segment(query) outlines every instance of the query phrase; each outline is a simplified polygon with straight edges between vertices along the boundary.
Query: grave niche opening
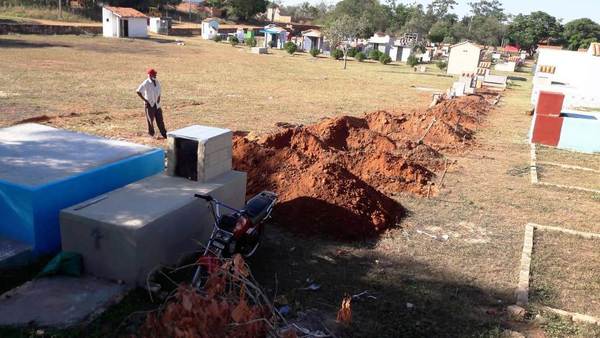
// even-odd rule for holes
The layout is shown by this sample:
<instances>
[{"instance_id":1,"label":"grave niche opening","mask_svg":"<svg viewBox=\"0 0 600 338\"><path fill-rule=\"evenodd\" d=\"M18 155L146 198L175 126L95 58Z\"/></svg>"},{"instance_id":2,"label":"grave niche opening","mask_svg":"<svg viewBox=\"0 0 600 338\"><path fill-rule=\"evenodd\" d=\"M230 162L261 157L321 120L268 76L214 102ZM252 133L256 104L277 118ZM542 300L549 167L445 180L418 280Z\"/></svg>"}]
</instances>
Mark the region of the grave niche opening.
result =
<instances>
[{"instance_id":1,"label":"grave niche opening","mask_svg":"<svg viewBox=\"0 0 600 338\"><path fill-rule=\"evenodd\" d=\"M184 138L175 138L175 156L177 159L174 171L176 176L186 178L190 180L197 181L198 179L198 141Z\"/></svg>"}]
</instances>

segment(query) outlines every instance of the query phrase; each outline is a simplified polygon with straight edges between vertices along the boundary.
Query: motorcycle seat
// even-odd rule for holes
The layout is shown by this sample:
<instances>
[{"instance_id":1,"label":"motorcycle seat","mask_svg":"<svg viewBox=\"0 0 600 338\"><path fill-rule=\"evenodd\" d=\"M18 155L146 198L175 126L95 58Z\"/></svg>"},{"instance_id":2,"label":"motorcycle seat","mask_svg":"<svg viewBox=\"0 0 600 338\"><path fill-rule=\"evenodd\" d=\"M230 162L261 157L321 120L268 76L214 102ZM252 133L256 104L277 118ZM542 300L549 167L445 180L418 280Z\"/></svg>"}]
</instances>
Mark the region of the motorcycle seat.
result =
<instances>
[{"instance_id":1,"label":"motorcycle seat","mask_svg":"<svg viewBox=\"0 0 600 338\"><path fill-rule=\"evenodd\" d=\"M265 191L255 196L247 202L244 211L245 215L249 218L252 223L255 224L263 219L269 212L270 206L273 204L277 197L275 193Z\"/></svg>"}]
</instances>

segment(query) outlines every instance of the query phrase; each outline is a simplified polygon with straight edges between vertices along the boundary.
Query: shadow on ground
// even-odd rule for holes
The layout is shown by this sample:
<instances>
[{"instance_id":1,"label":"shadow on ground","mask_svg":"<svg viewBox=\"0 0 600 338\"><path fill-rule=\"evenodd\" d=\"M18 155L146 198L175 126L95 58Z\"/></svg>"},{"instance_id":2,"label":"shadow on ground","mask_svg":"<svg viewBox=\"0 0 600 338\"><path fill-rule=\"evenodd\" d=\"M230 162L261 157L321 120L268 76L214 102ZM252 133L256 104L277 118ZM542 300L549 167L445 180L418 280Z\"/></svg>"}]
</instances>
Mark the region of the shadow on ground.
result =
<instances>
[{"instance_id":1,"label":"shadow on ground","mask_svg":"<svg viewBox=\"0 0 600 338\"><path fill-rule=\"evenodd\" d=\"M15 39L0 39L0 48L43 48L58 47L71 48L72 46L64 44L58 43L38 42L34 42Z\"/></svg>"},{"instance_id":2,"label":"shadow on ground","mask_svg":"<svg viewBox=\"0 0 600 338\"><path fill-rule=\"evenodd\" d=\"M401 257L383 254L373 249L378 240L350 244L311 238L300 238L288 232L277 225L269 224L263 243L256 256L249 260L254 276L271 299L284 295L291 307L291 319L299 312L316 311L327 319L327 327L341 337L483 337L498 335L503 310L510 300L511 295L491 290L486 290L460 282L458 277L444 271L438 271L412 257ZM151 301L145 291L138 288L127 295L121 303L113 307L89 324L64 330L45 330L53 337L116 337L134 334L146 316L144 312L160 306L160 301ZM335 324L335 317L343 296L361 293L367 290L378 299L366 298L352 302L353 322L348 328ZM35 333L36 327L23 328L0 328L0 337L24 337ZM178 281L190 281L193 271L189 270L170 277ZM307 284L307 277L322 286L316 291L302 290Z\"/></svg>"},{"instance_id":3,"label":"shadow on ground","mask_svg":"<svg viewBox=\"0 0 600 338\"><path fill-rule=\"evenodd\" d=\"M350 245L314 239L300 239L276 228L271 228L263 247L251 262L255 276L270 296L285 295L294 312L315 308L334 319L344 294L357 294L367 290L375 295L377 299L366 299L352 302L353 322L350 327L337 330L340 337L459 337L486 336L492 332L498 332L503 309L512 300L512 295L493 290L486 290L460 282L458 277L443 271L438 271L412 257L403 257L381 254L371 249L376 241ZM322 286L319 291L304 291L307 277Z\"/></svg>"}]
</instances>

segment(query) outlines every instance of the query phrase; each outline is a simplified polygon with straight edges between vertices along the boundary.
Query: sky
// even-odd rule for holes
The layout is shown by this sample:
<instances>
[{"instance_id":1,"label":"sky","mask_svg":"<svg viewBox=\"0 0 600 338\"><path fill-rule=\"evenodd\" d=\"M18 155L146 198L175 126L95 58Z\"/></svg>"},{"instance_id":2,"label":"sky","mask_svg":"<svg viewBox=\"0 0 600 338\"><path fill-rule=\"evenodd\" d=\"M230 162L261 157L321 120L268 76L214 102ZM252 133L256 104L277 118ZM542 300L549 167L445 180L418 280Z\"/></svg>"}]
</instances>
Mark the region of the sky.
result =
<instances>
[{"instance_id":1,"label":"sky","mask_svg":"<svg viewBox=\"0 0 600 338\"><path fill-rule=\"evenodd\" d=\"M518 13L528 14L533 11L543 11L558 18L562 18L564 23L578 18L587 17L600 24L600 0L506 0L500 0L504 5L505 11L511 14L520 14ZM459 16L462 16L468 13L470 8L467 3L477 1L475 0L456 0L459 4L454 10ZM409 4L415 2L421 3L426 5L432 1L429 0L397 0L397 3L402 3ZM301 3L307 0L281 0L284 5L292 5ZM334 4L339 1L333 0L324 0L327 3ZM310 3L320 3L322 0L308 0ZM383 4L386 0L380 0Z\"/></svg>"}]
</instances>

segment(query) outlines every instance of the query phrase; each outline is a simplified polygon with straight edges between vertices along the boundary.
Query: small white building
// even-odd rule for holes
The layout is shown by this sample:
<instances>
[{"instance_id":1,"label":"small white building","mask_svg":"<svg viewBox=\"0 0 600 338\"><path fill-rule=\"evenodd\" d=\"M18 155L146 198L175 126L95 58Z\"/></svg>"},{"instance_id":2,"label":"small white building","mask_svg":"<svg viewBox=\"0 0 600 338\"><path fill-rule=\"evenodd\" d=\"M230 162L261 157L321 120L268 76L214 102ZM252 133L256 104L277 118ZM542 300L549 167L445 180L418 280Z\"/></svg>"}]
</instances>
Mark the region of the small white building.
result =
<instances>
[{"instance_id":1,"label":"small white building","mask_svg":"<svg viewBox=\"0 0 600 338\"><path fill-rule=\"evenodd\" d=\"M117 7L105 6L102 10L103 34L104 37L123 37L144 38L148 37L148 17L144 14L132 8L122 7Z\"/></svg>"},{"instance_id":2,"label":"small white building","mask_svg":"<svg viewBox=\"0 0 600 338\"><path fill-rule=\"evenodd\" d=\"M459 75L465 73L472 73L477 71L481 58L483 48L480 46L467 41L451 46L449 56L447 72L448 74Z\"/></svg>"},{"instance_id":3,"label":"small white building","mask_svg":"<svg viewBox=\"0 0 600 338\"><path fill-rule=\"evenodd\" d=\"M158 17L151 17L149 20L149 30L154 33L161 34L168 34L169 30L169 20Z\"/></svg>"},{"instance_id":4,"label":"small white building","mask_svg":"<svg viewBox=\"0 0 600 338\"><path fill-rule=\"evenodd\" d=\"M413 47L407 44L399 39L394 42L390 47L389 54L392 61L406 62L411 54L413 54Z\"/></svg>"},{"instance_id":5,"label":"small white building","mask_svg":"<svg viewBox=\"0 0 600 338\"><path fill-rule=\"evenodd\" d=\"M368 44L367 51L373 50L377 50L385 54L390 54L390 50L393 45L393 37L387 34L381 32L377 32L369 39Z\"/></svg>"},{"instance_id":6,"label":"small white building","mask_svg":"<svg viewBox=\"0 0 600 338\"><path fill-rule=\"evenodd\" d=\"M202 21L201 31L202 37L202 38L206 40L211 40L215 38L219 33L219 20L216 18L207 18Z\"/></svg>"}]
</instances>

